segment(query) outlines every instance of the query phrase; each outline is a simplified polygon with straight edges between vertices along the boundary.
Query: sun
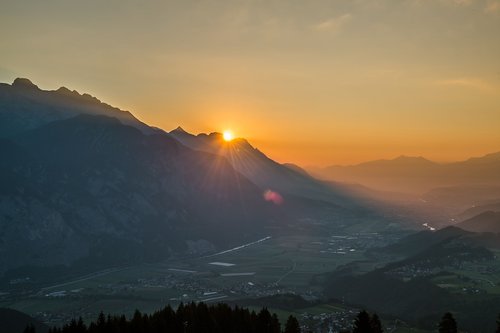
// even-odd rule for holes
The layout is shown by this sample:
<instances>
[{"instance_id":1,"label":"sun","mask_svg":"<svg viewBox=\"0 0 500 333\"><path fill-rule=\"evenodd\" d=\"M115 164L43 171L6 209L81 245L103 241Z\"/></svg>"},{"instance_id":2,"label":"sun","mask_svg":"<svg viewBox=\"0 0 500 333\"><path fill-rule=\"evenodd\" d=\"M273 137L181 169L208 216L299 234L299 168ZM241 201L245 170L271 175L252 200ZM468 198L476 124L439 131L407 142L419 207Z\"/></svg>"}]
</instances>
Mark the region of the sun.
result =
<instances>
[{"instance_id":1,"label":"sun","mask_svg":"<svg viewBox=\"0 0 500 333\"><path fill-rule=\"evenodd\" d=\"M233 140L234 137L232 132L228 130L227 130L223 132L223 137L224 141L228 142L232 140Z\"/></svg>"}]
</instances>

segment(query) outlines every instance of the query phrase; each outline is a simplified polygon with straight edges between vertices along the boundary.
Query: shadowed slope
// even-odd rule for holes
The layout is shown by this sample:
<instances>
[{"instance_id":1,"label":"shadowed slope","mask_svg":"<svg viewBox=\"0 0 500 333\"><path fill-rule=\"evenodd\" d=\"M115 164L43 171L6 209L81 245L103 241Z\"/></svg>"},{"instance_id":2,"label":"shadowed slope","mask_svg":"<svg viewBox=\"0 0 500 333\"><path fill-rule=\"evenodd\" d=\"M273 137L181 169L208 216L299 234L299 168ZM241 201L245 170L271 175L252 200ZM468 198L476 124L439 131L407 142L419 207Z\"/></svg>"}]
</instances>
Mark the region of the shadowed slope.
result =
<instances>
[{"instance_id":1,"label":"shadowed slope","mask_svg":"<svg viewBox=\"0 0 500 333\"><path fill-rule=\"evenodd\" d=\"M221 133L201 134L195 136L186 132L182 128L178 128L168 133L182 143L191 148L196 150L209 152L226 157L236 170L240 172L257 185L264 190L270 190L275 191L286 197L286 194L312 199L316 199L331 202L338 205L347 207L356 205L355 202L342 193L308 175L306 172L277 163L269 158L263 153L251 145L247 140L239 138L226 142L222 139Z\"/></svg>"},{"instance_id":2,"label":"shadowed slope","mask_svg":"<svg viewBox=\"0 0 500 333\"><path fill-rule=\"evenodd\" d=\"M487 211L464 221L456 225L456 226L468 231L477 232L485 232L500 233L500 212Z\"/></svg>"},{"instance_id":3,"label":"shadowed slope","mask_svg":"<svg viewBox=\"0 0 500 333\"><path fill-rule=\"evenodd\" d=\"M34 84L30 80L18 78L11 85L0 83L0 137L7 137L21 132L27 130L33 129L53 121L65 119L72 117L79 114L104 115L117 118L121 123L133 126L145 133L152 133L160 131L150 127L136 119L130 112L121 110L104 103L89 94L79 94L76 90L71 91L64 86L54 91L41 90Z\"/></svg>"},{"instance_id":4,"label":"shadowed slope","mask_svg":"<svg viewBox=\"0 0 500 333\"><path fill-rule=\"evenodd\" d=\"M45 333L49 331L49 327L35 319L24 313L13 309L5 308L0 308L0 324L1 332L10 333L23 333L25 329L28 325L33 325L37 333Z\"/></svg>"},{"instance_id":5,"label":"shadowed slope","mask_svg":"<svg viewBox=\"0 0 500 333\"><path fill-rule=\"evenodd\" d=\"M8 175L9 182L0 190L2 198L0 208L3 230L1 240L2 270L14 265L71 263L78 258L100 256L120 262L127 259L148 260L164 258L173 252L204 251L233 245L263 235L263 227L280 214L271 204L264 201L260 189L232 168L223 157L190 150L165 134L145 135L135 128L122 125L117 119L101 116L81 115L70 119L54 122L16 137L14 143L4 140L1 146L3 154L14 150L20 156L1 162L1 174ZM117 244L115 251L102 251L112 244Z\"/></svg>"}]
</instances>

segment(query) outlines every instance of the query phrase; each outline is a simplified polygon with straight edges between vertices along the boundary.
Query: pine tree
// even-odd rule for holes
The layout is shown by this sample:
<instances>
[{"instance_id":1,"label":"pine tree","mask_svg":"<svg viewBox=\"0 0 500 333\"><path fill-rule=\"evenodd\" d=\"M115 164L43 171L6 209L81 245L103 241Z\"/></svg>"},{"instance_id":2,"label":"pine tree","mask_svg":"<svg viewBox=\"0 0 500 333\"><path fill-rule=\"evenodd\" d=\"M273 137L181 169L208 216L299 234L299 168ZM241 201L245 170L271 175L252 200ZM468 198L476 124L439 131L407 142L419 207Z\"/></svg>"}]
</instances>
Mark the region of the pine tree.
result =
<instances>
[{"instance_id":1,"label":"pine tree","mask_svg":"<svg viewBox=\"0 0 500 333\"><path fill-rule=\"evenodd\" d=\"M31 324L27 325L27 326L23 332L26 333L35 333L35 326L34 328L33 324L29 323Z\"/></svg>"},{"instance_id":2,"label":"pine tree","mask_svg":"<svg viewBox=\"0 0 500 333\"><path fill-rule=\"evenodd\" d=\"M76 328L75 332L78 333L85 333L87 331L84 323L82 317L79 317L78 322L77 320Z\"/></svg>"},{"instance_id":3,"label":"pine tree","mask_svg":"<svg viewBox=\"0 0 500 333\"><path fill-rule=\"evenodd\" d=\"M101 311L96 322L96 331L100 333L104 333L106 329L106 317L102 311Z\"/></svg>"},{"instance_id":4,"label":"pine tree","mask_svg":"<svg viewBox=\"0 0 500 333\"><path fill-rule=\"evenodd\" d=\"M267 308L264 308L258 313L257 318L257 328L259 332L265 333L269 333L271 332L270 328L271 324L271 315Z\"/></svg>"},{"instance_id":5,"label":"pine tree","mask_svg":"<svg viewBox=\"0 0 500 333\"><path fill-rule=\"evenodd\" d=\"M354 323L353 333L371 333L372 331L371 326L371 322L369 314L364 310L362 310L357 316Z\"/></svg>"},{"instance_id":6,"label":"pine tree","mask_svg":"<svg viewBox=\"0 0 500 333\"><path fill-rule=\"evenodd\" d=\"M439 333L458 333L456 321L451 313L447 312L443 316L439 324Z\"/></svg>"},{"instance_id":7,"label":"pine tree","mask_svg":"<svg viewBox=\"0 0 500 333\"><path fill-rule=\"evenodd\" d=\"M270 332L273 333L281 333L281 326L278 318L276 314L277 313L273 313L271 317L270 328Z\"/></svg>"},{"instance_id":8,"label":"pine tree","mask_svg":"<svg viewBox=\"0 0 500 333\"><path fill-rule=\"evenodd\" d=\"M500 312L497 318L497 322L496 320L497 326L496 333L500 333Z\"/></svg>"},{"instance_id":9,"label":"pine tree","mask_svg":"<svg viewBox=\"0 0 500 333\"><path fill-rule=\"evenodd\" d=\"M377 314L375 312L370 319L371 332L374 333L383 333L383 330L381 322Z\"/></svg>"},{"instance_id":10,"label":"pine tree","mask_svg":"<svg viewBox=\"0 0 500 333\"><path fill-rule=\"evenodd\" d=\"M298 321L294 316L290 315L286 323L284 333L300 333L300 326Z\"/></svg>"}]
</instances>

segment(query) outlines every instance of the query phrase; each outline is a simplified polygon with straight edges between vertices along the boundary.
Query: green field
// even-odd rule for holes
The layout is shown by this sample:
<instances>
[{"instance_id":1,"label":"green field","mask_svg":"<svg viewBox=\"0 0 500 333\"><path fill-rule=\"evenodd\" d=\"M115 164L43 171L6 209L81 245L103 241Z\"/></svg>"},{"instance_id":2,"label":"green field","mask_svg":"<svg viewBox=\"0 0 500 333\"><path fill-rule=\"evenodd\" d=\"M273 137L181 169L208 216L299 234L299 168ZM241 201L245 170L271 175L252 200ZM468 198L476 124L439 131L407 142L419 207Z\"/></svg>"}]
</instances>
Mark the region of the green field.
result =
<instances>
[{"instance_id":1,"label":"green field","mask_svg":"<svg viewBox=\"0 0 500 333\"><path fill-rule=\"evenodd\" d=\"M487 294L500 295L500 252L495 250L495 260L489 261L464 264L462 268L458 269L451 269L446 271L446 274L441 274L433 278L432 281L436 284L455 293L462 294Z\"/></svg>"}]
</instances>

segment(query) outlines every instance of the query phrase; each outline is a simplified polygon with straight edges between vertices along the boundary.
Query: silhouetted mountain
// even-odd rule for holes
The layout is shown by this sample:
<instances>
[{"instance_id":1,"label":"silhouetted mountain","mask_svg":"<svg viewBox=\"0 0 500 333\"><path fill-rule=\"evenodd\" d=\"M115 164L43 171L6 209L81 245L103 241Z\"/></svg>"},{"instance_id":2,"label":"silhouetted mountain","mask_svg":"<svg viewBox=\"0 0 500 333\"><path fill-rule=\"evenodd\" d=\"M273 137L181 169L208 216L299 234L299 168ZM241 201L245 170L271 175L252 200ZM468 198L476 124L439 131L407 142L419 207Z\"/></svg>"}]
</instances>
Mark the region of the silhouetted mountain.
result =
<instances>
[{"instance_id":1,"label":"silhouetted mountain","mask_svg":"<svg viewBox=\"0 0 500 333\"><path fill-rule=\"evenodd\" d=\"M483 186L500 185L500 152L476 158L472 158L465 161L445 164L434 163L421 157L409 157L401 156L392 160L381 160L368 162L350 166L332 166L324 168L311 168L312 174L323 179L362 184L377 189L389 191L422 193L438 187L473 185Z\"/></svg>"},{"instance_id":2,"label":"silhouetted mountain","mask_svg":"<svg viewBox=\"0 0 500 333\"><path fill-rule=\"evenodd\" d=\"M492 203L475 206L469 208L457 215L457 219L461 221L464 221L482 213L487 211L500 212L500 202L494 202L496 203Z\"/></svg>"},{"instance_id":3,"label":"silhouetted mountain","mask_svg":"<svg viewBox=\"0 0 500 333\"><path fill-rule=\"evenodd\" d=\"M476 216L457 224L456 226L468 231L477 232L485 232L500 233L500 212L486 211Z\"/></svg>"},{"instance_id":4,"label":"silhouetted mountain","mask_svg":"<svg viewBox=\"0 0 500 333\"><path fill-rule=\"evenodd\" d=\"M80 115L73 118L53 122L16 136L11 143L5 139L0 146L2 156L14 156L1 162L1 173L5 178L0 192L2 196L0 212L5 230L1 236L1 270L17 265L42 265L66 263L89 256L100 256L120 262L125 258L152 259L166 257L172 252L206 250L238 243L250 235L263 235L262 226L270 223L280 213L271 204L263 200L261 190L233 169L223 157L192 151L165 134L146 135L133 127L123 125L116 119L103 116ZM121 249L107 252L102 248L114 246Z\"/></svg>"},{"instance_id":5,"label":"silhouetted mountain","mask_svg":"<svg viewBox=\"0 0 500 333\"><path fill-rule=\"evenodd\" d=\"M64 267L90 269L135 262L158 260L174 255L200 255L295 228L295 224L308 224L309 229L315 228L309 221L319 221L320 228L337 228L366 223L383 226L387 223L372 211L360 207L349 197L336 192L305 174L293 170L272 161L242 138L225 144L218 134L193 136L179 128L172 134L150 128L136 120L132 115L104 104L92 97L67 90L43 91L27 80L19 79L12 85L0 85L0 155L9 157L0 159L0 274L4 273L4 282L21 277L48 276L43 267L57 267L50 271L58 276Z\"/></svg>"},{"instance_id":6,"label":"silhouetted mountain","mask_svg":"<svg viewBox=\"0 0 500 333\"><path fill-rule=\"evenodd\" d=\"M11 85L0 83L0 137L7 137L28 130L33 129L53 121L65 119L81 114L101 115L105 115L116 118L122 123L136 127L145 133L152 133L159 130L150 127L136 119L130 112L120 110L102 102L96 98L88 94L79 94L76 90L71 91L64 86L54 91L46 91L40 89L28 79L22 78L17 78Z\"/></svg>"},{"instance_id":7,"label":"silhouetted mountain","mask_svg":"<svg viewBox=\"0 0 500 333\"><path fill-rule=\"evenodd\" d=\"M37 333L45 333L49 331L49 327L37 320L22 312L13 309L5 308L0 308L0 331L7 333L23 333L28 325L32 325L35 329Z\"/></svg>"},{"instance_id":8,"label":"silhouetted mountain","mask_svg":"<svg viewBox=\"0 0 500 333\"><path fill-rule=\"evenodd\" d=\"M354 166L360 168L383 168L391 167L398 168L403 168L416 167L420 168L425 167L432 167L438 164L419 156L417 157L407 156L401 155L391 160L387 160L383 159L380 160L365 162Z\"/></svg>"},{"instance_id":9,"label":"silhouetted mountain","mask_svg":"<svg viewBox=\"0 0 500 333\"><path fill-rule=\"evenodd\" d=\"M284 163L282 165L292 170L307 176L310 176L307 172L306 170L295 164L291 163Z\"/></svg>"},{"instance_id":10,"label":"silhouetted mountain","mask_svg":"<svg viewBox=\"0 0 500 333\"><path fill-rule=\"evenodd\" d=\"M263 153L249 144L247 140L239 138L233 140L229 142L224 141L221 134L217 133L193 135L185 131L180 127L168 133L185 145L195 150L208 152L226 157L235 169L240 172L262 189L268 189L276 192L283 196L290 194L295 196L332 202L339 205L348 206L353 204L352 200L347 199L345 195L339 191L317 180L309 175L304 171L286 165L282 165L270 159Z\"/></svg>"}]
</instances>

